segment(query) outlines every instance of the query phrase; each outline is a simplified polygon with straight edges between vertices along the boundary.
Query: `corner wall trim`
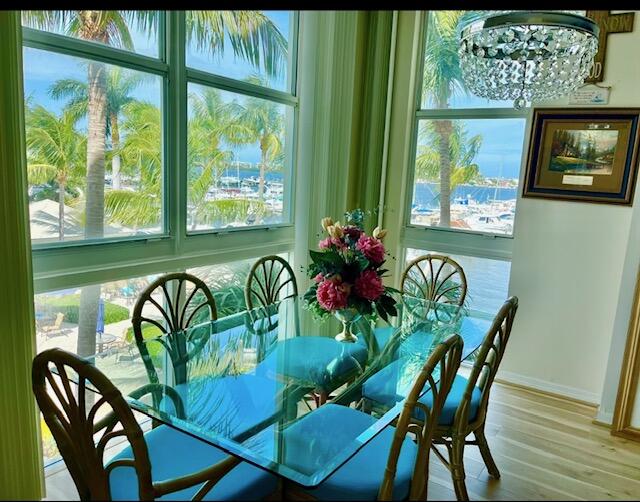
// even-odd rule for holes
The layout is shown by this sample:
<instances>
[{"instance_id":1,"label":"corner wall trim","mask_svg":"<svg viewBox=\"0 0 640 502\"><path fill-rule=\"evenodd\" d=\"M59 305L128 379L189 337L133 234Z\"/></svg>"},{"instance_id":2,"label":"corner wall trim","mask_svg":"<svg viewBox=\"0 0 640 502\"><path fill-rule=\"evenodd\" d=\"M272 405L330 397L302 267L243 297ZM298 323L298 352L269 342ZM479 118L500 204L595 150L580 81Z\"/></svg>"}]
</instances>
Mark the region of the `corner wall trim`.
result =
<instances>
[{"instance_id":1,"label":"corner wall trim","mask_svg":"<svg viewBox=\"0 0 640 502\"><path fill-rule=\"evenodd\" d=\"M499 371L496 381L500 381L519 385L533 389L552 394L573 399L588 404L598 406L599 404L600 395L580 389L551 382L506 371Z\"/></svg>"},{"instance_id":2,"label":"corner wall trim","mask_svg":"<svg viewBox=\"0 0 640 502\"><path fill-rule=\"evenodd\" d=\"M595 420L600 423L602 424L606 424L607 426L611 426L613 422L613 412L608 412L601 409L599 409L596 416Z\"/></svg>"}]
</instances>

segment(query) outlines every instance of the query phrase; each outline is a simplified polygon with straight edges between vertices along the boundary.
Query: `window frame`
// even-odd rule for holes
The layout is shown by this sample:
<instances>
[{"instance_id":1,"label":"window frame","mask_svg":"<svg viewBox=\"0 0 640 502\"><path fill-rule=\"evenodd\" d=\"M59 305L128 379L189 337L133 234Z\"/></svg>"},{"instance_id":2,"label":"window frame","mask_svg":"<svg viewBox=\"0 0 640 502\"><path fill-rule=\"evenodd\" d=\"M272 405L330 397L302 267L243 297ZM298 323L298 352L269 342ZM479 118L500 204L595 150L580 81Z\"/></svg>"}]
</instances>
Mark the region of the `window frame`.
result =
<instances>
[{"instance_id":1,"label":"window frame","mask_svg":"<svg viewBox=\"0 0 640 502\"><path fill-rule=\"evenodd\" d=\"M162 93L163 215L163 232L152 235L116 237L49 243L32 242L35 294L53 290L98 283L161 272L167 272L184 268L209 265L270 253L292 252L294 246L295 204L299 118L299 54L301 15L299 11L292 11L288 60L290 92L274 90L186 67L185 11L160 11L158 30L158 58L38 29L22 27L23 47L98 61L160 76L163 80ZM292 107L291 131L287 136L286 152L289 169L289 186L285 193L282 223L241 227L209 229L189 233L187 222L187 86L189 82L283 103Z\"/></svg>"},{"instance_id":2,"label":"window frame","mask_svg":"<svg viewBox=\"0 0 640 502\"><path fill-rule=\"evenodd\" d=\"M422 12L424 17L418 33L418 62L415 66L417 72L416 77L415 94L413 98L414 111L411 123L411 135L409 155L409 168L407 172L407 187L412 188L406 191L403 203L403 212L402 223L403 229L402 248L427 248L442 252L506 260L510 260L513 240L517 224L516 217L511 235L493 233L477 230L420 225L411 223L411 213L415 176L415 165L417 153L419 125L421 120L455 119L511 119L515 118L524 120L524 134L519 176L521 178L522 164L527 144L527 135L529 128L530 107L519 110L511 108L458 108L436 109L422 108L422 100L425 51L426 51L426 36L429 26L430 12ZM519 200L519 184L515 200Z\"/></svg>"}]
</instances>

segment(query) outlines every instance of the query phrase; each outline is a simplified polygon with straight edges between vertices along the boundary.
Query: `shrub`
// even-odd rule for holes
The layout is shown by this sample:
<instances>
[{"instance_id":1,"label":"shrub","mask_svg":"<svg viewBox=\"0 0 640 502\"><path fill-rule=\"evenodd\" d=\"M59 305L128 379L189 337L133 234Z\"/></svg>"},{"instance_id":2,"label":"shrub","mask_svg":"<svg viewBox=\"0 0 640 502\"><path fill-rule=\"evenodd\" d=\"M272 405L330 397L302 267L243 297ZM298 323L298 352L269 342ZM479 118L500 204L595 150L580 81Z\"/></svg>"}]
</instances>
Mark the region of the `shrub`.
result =
<instances>
[{"instance_id":1,"label":"shrub","mask_svg":"<svg viewBox=\"0 0 640 502\"><path fill-rule=\"evenodd\" d=\"M62 312L65 316L65 322L77 324L79 319L79 314L80 294L74 294L61 297L48 299L44 305L50 315L54 315L58 312ZM105 310L104 321L105 325L129 319L130 316L129 309L113 303L105 302Z\"/></svg>"},{"instance_id":2,"label":"shrub","mask_svg":"<svg viewBox=\"0 0 640 502\"><path fill-rule=\"evenodd\" d=\"M146 344L149 354L154 361L154 364L159 364L164 347L160 342L150 342ZM142 331L143 339L147 340L159 337L162 333L156 326L147 324L142 326ZM126 332L124 340L133 345L133 350L138 350L135 340L133 329L133 327L129 327Z\"/></svg>"}]
</instances>

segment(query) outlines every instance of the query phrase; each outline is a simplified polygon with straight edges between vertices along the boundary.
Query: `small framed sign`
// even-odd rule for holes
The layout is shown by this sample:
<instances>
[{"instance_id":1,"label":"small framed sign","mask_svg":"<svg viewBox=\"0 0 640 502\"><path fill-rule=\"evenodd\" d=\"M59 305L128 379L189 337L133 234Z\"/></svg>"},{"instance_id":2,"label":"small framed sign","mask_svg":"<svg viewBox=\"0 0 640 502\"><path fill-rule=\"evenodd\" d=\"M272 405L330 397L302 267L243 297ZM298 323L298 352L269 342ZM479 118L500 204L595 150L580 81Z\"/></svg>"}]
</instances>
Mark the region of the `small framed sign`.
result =
<instances>
[{"instance_id":1,"label":"small framed sign","mask_svg":"<svg viewBox=\"0 0 640 502\"><path fill-rule=\"evenodd\" d=\"M610 109L577 108L573 109L546 108L535 109L523 193L523 197L537 197L579 201L631 205L637 174L639 135L640 108Z\"/></svg>"},{"instance_id":2,"label":"small framed sign","mask_svg":"<svg viewBox=\"0 0 640 502\"><path fill-rule=\"evenodd\" d=\"M594 85L586 85L576 90L570 95L568 103L572 105L607 105L609 102L610 87L605 87Z\"/></svg>"}]
</instances>

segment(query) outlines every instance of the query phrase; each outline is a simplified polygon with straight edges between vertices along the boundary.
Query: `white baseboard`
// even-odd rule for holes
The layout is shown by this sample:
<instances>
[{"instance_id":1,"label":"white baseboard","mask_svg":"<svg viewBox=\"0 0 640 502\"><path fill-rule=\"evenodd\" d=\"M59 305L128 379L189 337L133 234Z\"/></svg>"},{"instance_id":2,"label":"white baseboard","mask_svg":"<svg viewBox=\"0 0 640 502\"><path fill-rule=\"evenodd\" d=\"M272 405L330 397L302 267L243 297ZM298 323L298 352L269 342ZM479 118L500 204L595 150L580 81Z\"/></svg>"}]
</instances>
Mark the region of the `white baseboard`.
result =
<instances>
[{"instance_id":1,"label":"white baseboard","mask_svg":"<svg viewBox=\"0 0 640 502\"><path fill-rule=\"evenodd\" d=\"M551 382L540 379L506 371L500 370L497 375L497 380L501 380L505 382L525 386L530 388L563 396L595 405L599 405L600 395L580 389Z\"/></svg>"}]
</instances>

